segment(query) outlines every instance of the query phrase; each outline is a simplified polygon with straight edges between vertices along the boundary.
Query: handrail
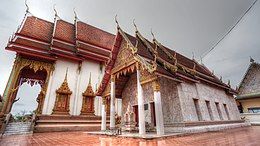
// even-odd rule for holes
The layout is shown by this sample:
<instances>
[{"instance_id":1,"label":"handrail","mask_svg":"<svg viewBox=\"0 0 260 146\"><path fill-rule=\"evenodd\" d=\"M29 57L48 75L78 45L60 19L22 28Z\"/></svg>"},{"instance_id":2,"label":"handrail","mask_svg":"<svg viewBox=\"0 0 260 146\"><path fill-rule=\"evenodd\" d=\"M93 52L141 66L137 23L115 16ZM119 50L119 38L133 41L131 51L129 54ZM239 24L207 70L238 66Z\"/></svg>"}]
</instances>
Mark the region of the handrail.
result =
<instances>
[{"instance_id":1,"label":"handrail","mask_svg":"<svg viewBox=\"0 0 260 146\"><path fill-rule=\"evenodd\" d=\"M6 128L6 127L8 124L11 117L11 113L8 113L6 116L4 121L0 132L1 132L1 138L4 133Z\"/></svg>"}]
</instances>

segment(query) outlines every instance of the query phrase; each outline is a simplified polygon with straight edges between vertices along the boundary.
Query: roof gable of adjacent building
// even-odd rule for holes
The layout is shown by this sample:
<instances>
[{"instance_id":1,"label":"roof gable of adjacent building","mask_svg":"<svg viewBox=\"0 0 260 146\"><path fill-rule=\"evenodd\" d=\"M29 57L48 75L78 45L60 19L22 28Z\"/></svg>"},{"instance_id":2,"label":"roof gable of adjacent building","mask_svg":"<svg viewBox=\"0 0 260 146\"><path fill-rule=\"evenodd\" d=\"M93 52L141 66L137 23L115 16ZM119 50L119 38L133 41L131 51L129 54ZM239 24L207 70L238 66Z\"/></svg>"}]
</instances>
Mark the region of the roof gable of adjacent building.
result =
<instances>
[{"instance_id":1,"label":"roof gable of adjacent building","mask_svg":"<svg viewBox=\"0 0 260 146\"><path fill-rule=\"evenodd\" d=\"M241 81L238 89L239 95L237 98L238 99L258 98L260 98L260 64L253 61L255 60L251 59L251 62L245 74L244 75L243 79Z\"/></svg>"}]
</instances>

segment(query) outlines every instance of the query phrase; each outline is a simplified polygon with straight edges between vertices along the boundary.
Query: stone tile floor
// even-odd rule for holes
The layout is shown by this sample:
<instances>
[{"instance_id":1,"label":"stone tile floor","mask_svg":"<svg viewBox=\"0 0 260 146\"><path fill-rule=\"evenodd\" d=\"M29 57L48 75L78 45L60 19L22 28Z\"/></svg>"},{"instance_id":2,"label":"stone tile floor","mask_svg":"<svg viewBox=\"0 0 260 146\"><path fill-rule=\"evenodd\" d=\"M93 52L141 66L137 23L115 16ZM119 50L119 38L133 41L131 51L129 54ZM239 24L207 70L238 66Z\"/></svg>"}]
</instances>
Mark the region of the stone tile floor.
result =
<instances>
[{"instance_id":1,"label":"stone tile floor","mask_svg":"<svg viewBox=\"0 0 260 146\"><path fill-rule=\"evenodd\" d=\"M123 138L103 136L90 135L84 132L68 132L46 133L38 133L31 135L24 135L4 136L0 141L0 145L3 146L29 145L63 145L61 146L70 145L77 145L110 146L117 146L121 145L128 146L162 146L185 145L199 146L210 145L210 146L217 145L242 145L242 146L246 145L255 146L260 145L260 126L251 126L253 127L248 127L232 129L216 132L211 132L196 134L180 137L167 138L161 139L147 140L127 138Z\"/></svg>"}]
</instances>

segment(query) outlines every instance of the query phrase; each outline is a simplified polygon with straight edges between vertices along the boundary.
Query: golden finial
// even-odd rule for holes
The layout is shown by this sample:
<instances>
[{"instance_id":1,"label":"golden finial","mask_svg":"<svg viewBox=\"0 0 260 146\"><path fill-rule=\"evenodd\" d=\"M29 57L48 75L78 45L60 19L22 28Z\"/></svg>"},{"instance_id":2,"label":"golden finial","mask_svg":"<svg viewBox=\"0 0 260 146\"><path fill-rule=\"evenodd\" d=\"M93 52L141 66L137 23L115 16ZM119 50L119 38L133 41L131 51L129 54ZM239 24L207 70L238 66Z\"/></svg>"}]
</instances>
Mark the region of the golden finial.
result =
<instances>
[{"instance_id":1,"label":"golden finial","mask_svg":"<svg viewBox=\"0 0 260 146\"><path fill-rule=\"evenodd\" d=\"M136 30L137 33L138 31L138 29L136 24L135 23L135 19L133 19L133 24Z\"/></svg>"},{"instance_id":2,"label":"golden finial","mask_svg":"<svg viewBox=\"0 0 260 146\"><path fill-rule=\"evenodd\" d=\"M68 68L67 66L65 77L64 81L67 82L67 78Z\"/></svg>"},{"instance_id":3,"label":"golden finial","mask_svg":"<svg viewBox=\"0 0 260 146\"><path fill-rule=\"evenodd\" d=\"M29 13L29 7L27 3L27 0L25 0L26 12L27 13Z\"/></svg>"},{"instance_id":4,"label":"golden finial","mask_svg":"<svg viewBox=\"0 0 260 146\"><path fill-rule=\"evenodd\" d=\"M74 16L75 20L78 20L77 14L75 8L76 7L73 8Z\"/></svg>"},{"instance_id":5,"label":"golden finial","mask_svg":"<svg viewBox=\"0 0 260 146\"><path fill-rule=\"evenodd\" d=\"M115 16L115 21L117 25L117 28L119 28L119 24L117 18L117 13Z\"/></svg>"},{"instance_id":6,"label":"golden finial","mask_svg":"<svg viewBox=\"0 0 260 146\"><path fill-rule=\"evenodd\" d=\"M91 73L90 71L89 81L89 85L91 85Z\"/></svg>"}]
</instances>

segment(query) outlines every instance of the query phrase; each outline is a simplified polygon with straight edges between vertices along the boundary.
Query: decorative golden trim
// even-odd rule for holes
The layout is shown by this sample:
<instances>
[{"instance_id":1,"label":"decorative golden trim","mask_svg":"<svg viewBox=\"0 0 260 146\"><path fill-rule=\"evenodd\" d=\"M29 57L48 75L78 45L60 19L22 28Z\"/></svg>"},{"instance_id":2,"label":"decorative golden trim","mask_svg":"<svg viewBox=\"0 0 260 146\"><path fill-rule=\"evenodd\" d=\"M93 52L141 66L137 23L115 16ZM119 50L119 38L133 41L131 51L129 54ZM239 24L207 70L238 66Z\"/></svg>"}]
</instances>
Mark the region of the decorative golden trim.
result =
<instances>
[{"instance_id":1,"label":"decorative golden trim","mask_svg":"<svg viewBox=\"0 0 260 146\"><path fill-rule=\"evenodd\" d=\"M154 92L156 92L160 91L160 82L159 84L158 80L156 80L152 82L152 84Z\"/></svg>"}]
</instances>

